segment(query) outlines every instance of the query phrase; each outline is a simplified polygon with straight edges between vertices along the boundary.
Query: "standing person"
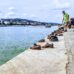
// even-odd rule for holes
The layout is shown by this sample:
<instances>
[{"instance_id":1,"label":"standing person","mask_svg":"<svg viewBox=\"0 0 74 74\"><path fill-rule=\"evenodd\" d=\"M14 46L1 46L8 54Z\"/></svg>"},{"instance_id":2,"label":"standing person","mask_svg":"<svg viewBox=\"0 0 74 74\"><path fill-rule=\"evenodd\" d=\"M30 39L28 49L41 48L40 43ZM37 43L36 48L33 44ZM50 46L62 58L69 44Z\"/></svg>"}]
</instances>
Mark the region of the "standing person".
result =
<instances>
[{"instance_id":1,"label":"standing person","mask_svg":"<svg viewBox=\"0 0 74 74\"><path fill-rule=\"evenodd\" d=\"M64 26L64 30L67 31L67 27L69 22L69 14L64 11L62 11L63 15L63 17L62 22Z\"/></svg>"}]
</instances>

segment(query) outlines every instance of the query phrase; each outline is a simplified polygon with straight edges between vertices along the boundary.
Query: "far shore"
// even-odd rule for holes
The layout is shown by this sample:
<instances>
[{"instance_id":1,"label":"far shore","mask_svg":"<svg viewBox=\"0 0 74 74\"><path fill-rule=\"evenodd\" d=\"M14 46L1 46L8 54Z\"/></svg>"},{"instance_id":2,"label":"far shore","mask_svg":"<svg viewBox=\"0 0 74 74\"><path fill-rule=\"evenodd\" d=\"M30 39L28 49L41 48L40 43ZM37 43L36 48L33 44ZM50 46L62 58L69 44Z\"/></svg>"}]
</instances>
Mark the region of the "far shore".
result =
<instances>
[{"instance_id":1,"label":"far shore","mask_svg":"<svg viewBox=\"0 0 74 74\"><path fill-rule=\"evenodd\" d=\"M12 26L17 27L22 27L20 26L24 27L29 26L41 27L51 28L53 26L61 26L59 25L53 25L49 26L43 25L0 25L0 27L14 27Z\"/></svg>"}]
</instances>

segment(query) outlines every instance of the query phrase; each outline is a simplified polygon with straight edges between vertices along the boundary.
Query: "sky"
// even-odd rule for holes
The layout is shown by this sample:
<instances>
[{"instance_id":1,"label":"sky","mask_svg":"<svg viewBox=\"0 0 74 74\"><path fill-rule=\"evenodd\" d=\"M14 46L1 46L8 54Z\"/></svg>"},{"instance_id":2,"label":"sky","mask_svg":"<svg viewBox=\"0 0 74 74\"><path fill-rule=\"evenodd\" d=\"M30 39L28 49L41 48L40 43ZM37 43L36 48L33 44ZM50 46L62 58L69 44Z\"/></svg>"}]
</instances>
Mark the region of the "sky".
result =
<instances>
[{"instance_id":1,"label":"sky","mask_svg":"<svg viewBox=\"0 0 74 74\"><path fill-rule=\"evenodd\" d=\"M74 17L74 10L73 12L74 8L74 0L0 0L0 18L19 18L30 19L38 21L48 22L52 22L61 23L62 19L62 11L64 10L71 16L69 17Z\"/></svg>"}]
</instances>

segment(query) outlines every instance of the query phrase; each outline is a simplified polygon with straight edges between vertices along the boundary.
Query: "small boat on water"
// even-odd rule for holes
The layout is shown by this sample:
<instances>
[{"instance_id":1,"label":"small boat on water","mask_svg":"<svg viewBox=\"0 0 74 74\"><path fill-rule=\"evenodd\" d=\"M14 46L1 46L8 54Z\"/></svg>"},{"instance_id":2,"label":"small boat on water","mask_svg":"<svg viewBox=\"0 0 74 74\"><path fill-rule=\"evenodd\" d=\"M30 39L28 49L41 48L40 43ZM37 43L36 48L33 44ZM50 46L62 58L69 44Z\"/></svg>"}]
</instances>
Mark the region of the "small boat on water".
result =
<instances>
[{"instance_id":1,"label":"small boat on water","mask_svg":"<svg viewBox=\"0 0 74 74\"><path fill-rule=\"evenodd\" d=\"M47 25L44 27L48 28L52 26L51 25Z\"/></svg>"}]
</instances>

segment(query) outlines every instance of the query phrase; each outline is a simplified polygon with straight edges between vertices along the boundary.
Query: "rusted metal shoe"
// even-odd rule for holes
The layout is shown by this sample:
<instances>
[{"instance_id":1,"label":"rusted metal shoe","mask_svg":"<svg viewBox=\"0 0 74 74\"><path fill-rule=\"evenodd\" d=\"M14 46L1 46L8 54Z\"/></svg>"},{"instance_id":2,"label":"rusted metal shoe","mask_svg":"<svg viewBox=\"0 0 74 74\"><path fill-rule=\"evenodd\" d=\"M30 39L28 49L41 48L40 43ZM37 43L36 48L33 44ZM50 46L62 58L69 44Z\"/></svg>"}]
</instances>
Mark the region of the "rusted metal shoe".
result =
<instances>
[{"instance_id":1,"label":"rusted metal shoe","mask_svg":"<svg viewBox=\"0 0 74 74\"><path fill-rule=\"evenodd\" d=\"M52 44L47 43L43 46L41 47L43 48L54 48L54 45Z\"/></svg>"},{"instance_id":2,"label":"rusted metal shoe","mask_svg":"<svg viewBox=\"0 0 74 74\"><path fill-rule=\"evenodd\" d=\"M58 37L56 36L51 36L50 42L51 41L58 41Z\"/></svg>"},{"instance_id":3,"label":"rusted metal shoe","mask_svg":"<svg viewBox=\"0 0 74 74\"><path fill-rule=\"evenodd\" d=\"M62 32L61 34L58 34L58 36L63 36Z\"/></svg>"},{"instance_id":4,"label":"rusted metal shoe","mask_svg":"<svg viewBox=\"0 0 74 74\"><path fill-rule=\"evenodd\" d=\"M41 46L39 45L35 44L31 47L30 48L30 49L37 50L41 50Z\"/></svg>"},{"instance_id":5,"label":"rusted metal shoe","mask_svg":"<svg viewBox=\"0 0 74 74\"><path fill-rule=\"evenodd\" d=\"M50 34L47 38L51 41L58 41L58 37L53 35L51 36Z\"/></svg>"},{"instance_id":6,"label":"rusted metal shoe","mask_svg":"<svg viewBox=\"0 0 74 74\"><path fill-rule=\"evenodd\" d=\"M45 42L45 39L42 39L37 42Z\"/></svg>"}]
</instances>

